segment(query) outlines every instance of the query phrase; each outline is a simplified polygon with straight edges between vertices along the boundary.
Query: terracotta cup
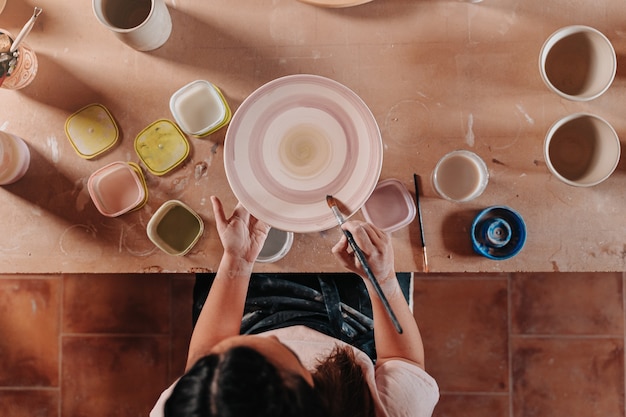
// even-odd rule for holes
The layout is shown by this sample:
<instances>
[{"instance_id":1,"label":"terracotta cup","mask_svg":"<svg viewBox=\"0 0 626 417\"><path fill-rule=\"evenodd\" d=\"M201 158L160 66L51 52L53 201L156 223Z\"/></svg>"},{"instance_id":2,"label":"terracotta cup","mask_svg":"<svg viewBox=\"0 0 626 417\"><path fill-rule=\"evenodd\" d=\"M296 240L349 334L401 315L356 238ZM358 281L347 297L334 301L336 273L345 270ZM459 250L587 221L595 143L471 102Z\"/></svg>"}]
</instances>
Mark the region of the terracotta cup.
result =
<instances>
[{"instance_id":1,"label":"terracotta cup","mask_svg":"<svg viewBox=\"0 0 626 417\"><path fill-rule=\"evenodd\" d=\"M36 54L30 46L25 42L21 42L17 50L18 54L16 64L10 75L5 77L1 84L2 88L14 90L24 88L33 82L38 70L38 62ZM13 41L14 37L10 32L3 29L0 29L0 34L7 34Z\"/></svg>"}]
</instances>

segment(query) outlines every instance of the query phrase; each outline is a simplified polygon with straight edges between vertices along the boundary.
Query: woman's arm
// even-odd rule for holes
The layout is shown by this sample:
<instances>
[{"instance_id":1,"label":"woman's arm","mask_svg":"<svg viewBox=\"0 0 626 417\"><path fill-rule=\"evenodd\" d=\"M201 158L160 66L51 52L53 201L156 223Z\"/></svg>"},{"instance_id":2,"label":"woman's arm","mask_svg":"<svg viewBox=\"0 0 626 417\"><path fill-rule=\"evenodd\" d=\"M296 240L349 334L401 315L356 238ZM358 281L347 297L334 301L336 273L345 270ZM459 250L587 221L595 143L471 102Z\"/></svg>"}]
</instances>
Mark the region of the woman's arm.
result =
<instances>
[{"instance_id":1,"label":"woman's arm","mask_svg":"<svg viewBox=\"0 0 626 417\"><path fill-rule=\"evenodd\" d=\"M239 334L245 304L245 300L254 263L261 249L269 231L269 226L250 215L239 203L230 218L226 218L221 201L212 195L211 199L217 228L224 250L213 284L198 319L191 338L186 366L186 370L190 369L196 361L207 354L213 346L225 339Z\"/></svg>"},{"instance_id":2,"label":"woman's arm","mask_svg":"<svg viewBox=\"0 0 626 417\"><path fill-rule=\"evenodd\" d=\"M380 284L383 291L403 330L402 335L397 332L382 303L369 281L365 272L361 265L350 249L347 240L344 235L332 250L343 266L359 275L363 278L372 302L374 321L374 334L376 346L378 365L389 359L403 359L424 368L424 348L418 327L411 311L403 295L395 274L393 249L390 236L368 223L356 221L348 221L341 227L351 232L357 244L363 252L372 271Z\"/></svg>"}]
</instances>

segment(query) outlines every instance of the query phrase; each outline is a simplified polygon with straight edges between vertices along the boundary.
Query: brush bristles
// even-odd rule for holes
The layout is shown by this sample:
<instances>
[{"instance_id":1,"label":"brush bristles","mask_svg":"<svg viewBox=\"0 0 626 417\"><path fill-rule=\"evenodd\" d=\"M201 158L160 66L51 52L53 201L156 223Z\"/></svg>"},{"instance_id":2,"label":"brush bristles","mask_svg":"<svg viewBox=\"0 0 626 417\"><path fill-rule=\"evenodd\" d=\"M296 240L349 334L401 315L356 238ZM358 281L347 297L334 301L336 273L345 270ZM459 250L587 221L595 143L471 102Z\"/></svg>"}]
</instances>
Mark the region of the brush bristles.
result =
<instances>
[{"instance_id":1,"label":"brush bristles","mask_svg":"<svg viewBox=\"0 0 626 417\"><path fill-rule=\"evenodd\" d=\"M330 195L327 195L326 198L327 203L330 208L337 207L337 203L335 199Z\"/></svg>"}]
</instances>

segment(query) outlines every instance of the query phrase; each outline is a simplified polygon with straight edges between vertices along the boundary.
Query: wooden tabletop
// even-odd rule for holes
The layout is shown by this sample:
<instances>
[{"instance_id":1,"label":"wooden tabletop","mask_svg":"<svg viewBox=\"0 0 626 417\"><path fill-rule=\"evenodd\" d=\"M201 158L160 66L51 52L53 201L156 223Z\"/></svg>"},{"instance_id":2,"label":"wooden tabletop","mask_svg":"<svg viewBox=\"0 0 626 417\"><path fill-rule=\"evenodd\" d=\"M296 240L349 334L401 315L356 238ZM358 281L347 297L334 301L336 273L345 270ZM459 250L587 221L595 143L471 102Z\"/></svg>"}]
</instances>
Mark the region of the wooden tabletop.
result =
<instances>
[{"instance_id":1,"label":"wooden tabletop","mask_svg":"<svg viewBox=\"0 0 626 417\"><path fill-rule=\"evenodd\" d=\"M152 52L138 52L123 44L96 20L89 0L39 0L36 4L44 10L26 41L37 53L40 68L34 83L20 91L0 90L0 128L27 140L32 152L31 170L18 183L0 188L0 273L149 272L215 271L222 253L208 197L218 195L230 211L237 203L224 174L223 149L226 127L203 139L189 137L192 152L184 164L165 176L155 176L144 169L150 197L143 209L111 219L98 213L86 189L87 179L96 169L115 161L140 161L133 147L134 138L144 127L161 118L172 119L168 99L177 89L196 79L208 80L220 88L233 111L256 89L277 77L303 73L321 75L340 82L357 93L370 108L380 128L385 149L381 179L397 178L413 193L413 173L422 177L422 215L431 272L581 271L624 271L626 252L626 168L622 162L609 180L588 189L565 185L549 173L543 155L544 134L555 121L573 112L589 112L607 119L623 139L626 135L624 70L620 66L610 90L591 102L571 102L549 91L539 76L538 55L544 40L560 26L587 24L602 31L612 42L620 62L626 53L626 11L621 0L571 3L565 0L486 0L481 3L454 1L377 0L355 7L336 9L319 8L296 0L239 0L235 8L230 0L167 0L174 28L166 45ZM506 205L519 212L526 222L528 238L522 252L507 261L493 261L473 253L468 232L476 213L492 205ZM482 196L468 203L451 203L436 196L429 179L439 157L454 149L467 149L479 154L487 164L491 180ZM147 237L146 225L157 209L168 199L182 200L202 216L206 231L190 253L180 258L158 250ZM100 103L110 110L120 129L120 143L102 155L89 161L77 155L64 133L64 123L71 114L90 103ZM292 251L280 262L258 265L258 271L336 271L341 269L329 251L340 235L336 228L320 233L296 234ZM398 271L423 270L418 220L393 234ZM16 0L9 0L0 17L0 27L16 34L32 13L32 5Z\"/></svg>"}]
</instances>

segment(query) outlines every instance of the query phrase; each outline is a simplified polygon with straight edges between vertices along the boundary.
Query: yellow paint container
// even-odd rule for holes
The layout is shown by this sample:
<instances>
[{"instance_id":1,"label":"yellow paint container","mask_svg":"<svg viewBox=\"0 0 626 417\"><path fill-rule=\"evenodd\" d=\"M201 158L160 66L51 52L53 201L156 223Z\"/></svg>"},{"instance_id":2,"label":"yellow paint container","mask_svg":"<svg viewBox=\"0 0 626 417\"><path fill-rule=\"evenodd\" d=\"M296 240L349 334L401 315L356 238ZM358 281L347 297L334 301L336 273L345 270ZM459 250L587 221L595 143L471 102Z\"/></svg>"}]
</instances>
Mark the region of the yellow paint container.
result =
<instances>
[{"instance_id":1,"label":"yellow paint container","mask_svg":"<svg viewBox=\"0 0 626 417\"><path fill-rule=\"evenodd\" d=\"M83 158L90 159L101 154L114 146L119 137L119 130L110 112L103 106L99 104L91 104L77 111L68 118L65 124L65 131L68 138L75 151Z\"/></svg>"},{"instance_id":2,"label":"yellow paint container","mask_svg":"<svg viewBox=\"0 0 626 417\"><path fill-rule=\"evenodd\" d=\"M189 153L189 143L180 129L172 122L165 119L161 119L151 124L138 134L135 140L135 151L150 172L156 175L163 175L169 172L183 162L187 157Z\"/></svg>"}]
</instances>

